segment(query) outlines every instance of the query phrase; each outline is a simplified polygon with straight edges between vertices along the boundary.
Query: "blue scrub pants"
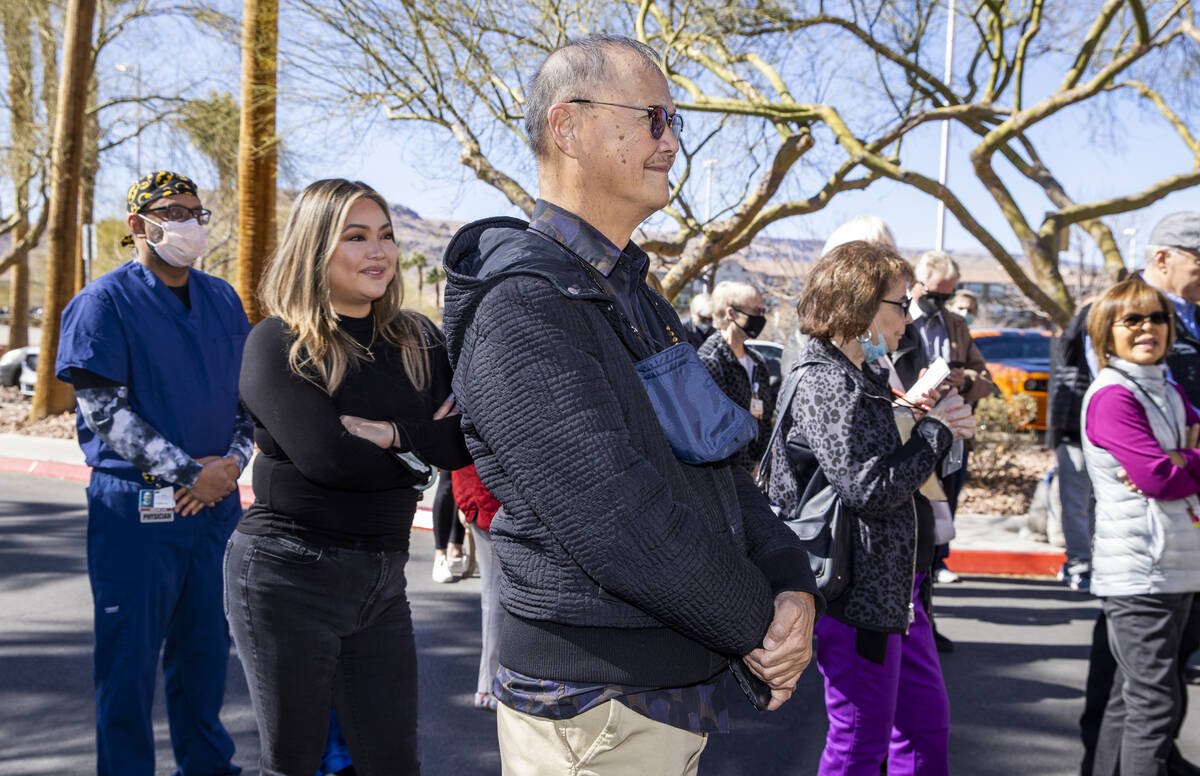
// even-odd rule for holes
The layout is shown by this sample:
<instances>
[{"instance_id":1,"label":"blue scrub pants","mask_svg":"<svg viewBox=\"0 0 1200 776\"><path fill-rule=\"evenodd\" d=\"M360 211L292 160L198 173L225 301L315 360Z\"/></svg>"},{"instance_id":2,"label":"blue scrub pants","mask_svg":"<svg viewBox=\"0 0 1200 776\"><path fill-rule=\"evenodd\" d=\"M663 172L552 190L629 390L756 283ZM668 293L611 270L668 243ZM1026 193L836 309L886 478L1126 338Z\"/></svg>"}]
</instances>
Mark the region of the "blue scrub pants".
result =
<instances>
[{"instance_id":1,"label":"blue scrub pants","mask_svg":"<svg viewBox=\"0 0 1200 776\"><path fill-rule=\"evenodd\" d=\"M230 640L223 610L222 560L226 542L242 513L236 492L212 509L165 523L141 523L137 508L138 491L148 486L94 470L88 489L88 568L94 602L95 632L94 667L98 757L97 768L100 775L151 776L155 773L151 711L158 657L161 648L168 719L178 775L213 776L241 773L231 762L235 744L217 716L223 702Z\"/></svg>"}]
</instances>

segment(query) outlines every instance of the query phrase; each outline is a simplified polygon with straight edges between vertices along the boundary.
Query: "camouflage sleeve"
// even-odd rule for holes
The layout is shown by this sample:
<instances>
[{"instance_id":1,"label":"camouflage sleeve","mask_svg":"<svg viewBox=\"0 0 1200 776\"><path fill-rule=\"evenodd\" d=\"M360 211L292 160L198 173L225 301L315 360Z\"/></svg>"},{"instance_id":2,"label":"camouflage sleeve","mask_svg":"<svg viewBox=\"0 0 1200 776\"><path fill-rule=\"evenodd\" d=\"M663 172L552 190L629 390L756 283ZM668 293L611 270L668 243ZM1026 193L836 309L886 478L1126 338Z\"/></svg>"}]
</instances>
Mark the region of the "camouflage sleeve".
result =
<instances>
[{"instance_id":1,"label":"camouflage sleeve","mask_svg":"<svg viewBox=\"0 0 1200 776\"><path fill-rule=\"evenodd\" d=\"M253 454L254 443L253 438L254 426L253 419L245 405L239 402L237 413L235 417L231 445L225 456L232 455L236 457L240 471L244 471L250 461Z\"/></svg>"},{"instance_id":2,"label":"camouflage sleeve","mask_svg":"<svg viewBox=\"0 0 1200 776\"><path fill-rule=\"evenodd\" d=\"M203 467L179 447L169 441L134 411L129 403L127 386L119 385L112 387L81 388L76 391L76 397L85 425L121 457L141 471L182 487L193 487Z\"/></svg>"}]
</instances>

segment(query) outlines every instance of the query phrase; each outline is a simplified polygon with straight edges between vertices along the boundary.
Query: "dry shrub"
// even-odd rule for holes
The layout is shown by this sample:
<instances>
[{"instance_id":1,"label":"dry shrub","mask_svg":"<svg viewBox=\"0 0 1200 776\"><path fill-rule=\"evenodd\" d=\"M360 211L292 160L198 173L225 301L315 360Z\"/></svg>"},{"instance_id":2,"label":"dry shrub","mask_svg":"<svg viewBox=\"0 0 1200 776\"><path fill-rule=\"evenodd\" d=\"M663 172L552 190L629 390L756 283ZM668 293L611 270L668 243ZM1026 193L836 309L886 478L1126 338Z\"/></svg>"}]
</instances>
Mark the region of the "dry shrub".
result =
<instances>
[{"instance_id":1,"label":"dry shrub","mask_svg":"<svg viewBox=\"0 0 1200 776\"><path fill-rule=\"evenodd\" d=\"M1036 417L1036 402L1026 394L1012 397L986 397L978 403L975 414L978 428L970 458L967 484L960 498L960 511L972 513L1024 514L1048 462L1035 432L1023 430L1023 426Z\"/></svg>"}]
</instances>

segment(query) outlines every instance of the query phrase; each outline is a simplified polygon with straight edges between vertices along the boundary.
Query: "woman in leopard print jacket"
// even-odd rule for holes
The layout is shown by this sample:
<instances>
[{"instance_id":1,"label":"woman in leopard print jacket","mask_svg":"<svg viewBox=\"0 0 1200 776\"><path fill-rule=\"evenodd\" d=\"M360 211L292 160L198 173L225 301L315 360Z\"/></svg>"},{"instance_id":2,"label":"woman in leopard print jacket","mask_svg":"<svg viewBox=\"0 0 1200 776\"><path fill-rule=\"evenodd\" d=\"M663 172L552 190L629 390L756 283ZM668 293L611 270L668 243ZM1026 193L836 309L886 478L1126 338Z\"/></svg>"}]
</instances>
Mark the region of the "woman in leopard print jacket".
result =
<instances>
[{"instance_id":1,"label":"woman in leopard print jacket","mask_svg":"<svg viewBox=\"0 0 1200 776\"><path fill-rule=\"evenodd\" d=\"M886 761L889 776L948 775L949 707L929 621L916 593L928 568L917 568L918 542L932 545L932 525L918 532L914 495L956 437L972 435L975 422L960 397L952 392L915 424L909 442L901 443L886 370L877 361L897 345L908 320L907 284L913 279L910 266L889 250L860 241L835 248L813 267L798 307L801 331L812 338L792 368L803 369L796 395L783 421L780 443L772 451L770 494L772 502L790 511L800 496L797 448L807 447L839 495L852 522L853 556L851 584L816 625L818 665L825 679L825 696L830 725L819 774L877 775ZM901 703L906 713L895 713Z\"/></svg>"}]
</instances>

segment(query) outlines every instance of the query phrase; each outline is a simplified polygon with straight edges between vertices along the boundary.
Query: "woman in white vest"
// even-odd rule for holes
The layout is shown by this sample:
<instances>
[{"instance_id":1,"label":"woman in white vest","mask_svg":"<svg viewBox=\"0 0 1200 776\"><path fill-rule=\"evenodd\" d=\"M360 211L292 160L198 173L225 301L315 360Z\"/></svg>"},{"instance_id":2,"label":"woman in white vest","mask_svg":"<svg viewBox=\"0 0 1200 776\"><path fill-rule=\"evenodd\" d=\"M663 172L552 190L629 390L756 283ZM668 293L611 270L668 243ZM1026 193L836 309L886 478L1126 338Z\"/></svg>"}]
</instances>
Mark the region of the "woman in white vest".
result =
<instances>
[{"instance_id":1,"label":"woman in white vest","mask_svg":"<svg viewBox=\"0 0 1200 776\"><path fill-rule=\"evenodd\" d=\"M1086 325L1101 369L1084 398L1082 414L1084 458L1095 489L1096 509L1091 593L1101 597L1111 646L1118 668L1099 739L1121 744L1098 748L1093 772L1140 776L1165 774L1183 691L1175 665L1193 596L1200 586L1200 450L1195 449L1200 418L1177 384L1168 379L1164 360L1173 339L1172 305L1156 290L1136 276L1111 287L1093 306Z\"/></svg>"}]
</instances>

